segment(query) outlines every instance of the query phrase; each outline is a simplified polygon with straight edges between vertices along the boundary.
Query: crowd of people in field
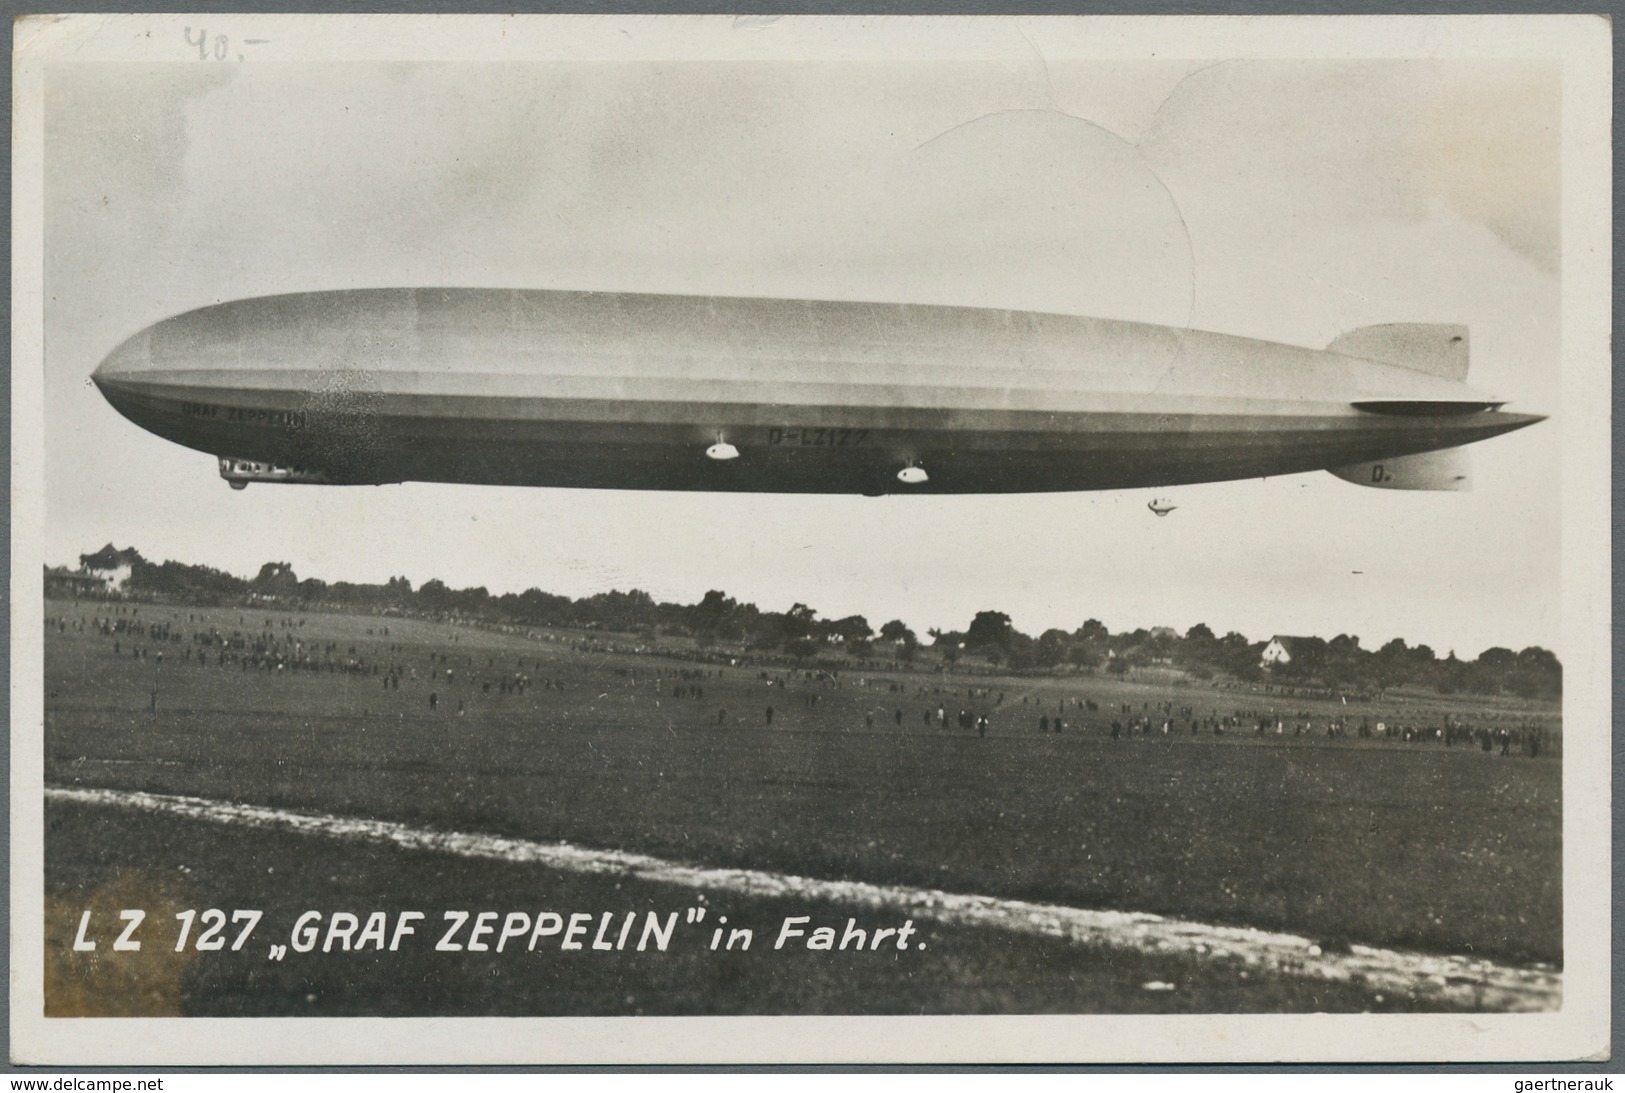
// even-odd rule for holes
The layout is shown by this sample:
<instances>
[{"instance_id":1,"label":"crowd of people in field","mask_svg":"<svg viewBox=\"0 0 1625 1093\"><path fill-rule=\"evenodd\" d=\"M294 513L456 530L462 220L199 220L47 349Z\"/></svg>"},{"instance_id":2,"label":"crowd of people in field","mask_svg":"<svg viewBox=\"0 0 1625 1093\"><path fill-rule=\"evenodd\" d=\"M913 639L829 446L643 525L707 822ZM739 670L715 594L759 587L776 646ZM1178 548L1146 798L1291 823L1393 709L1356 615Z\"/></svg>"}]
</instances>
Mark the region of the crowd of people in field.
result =
<instances>
[{"instance_id":1,"label":"crowd of people in field","mask_svg":"<svg viewBox=\"0 0 1625 1093\"><path fill-rule=\"evenodd\" d=\"M306 618L265 616L261 626L254 629L247 613L238 615L238 627L226 631L205 613L188 612L185 626L175 619L143 619L140 604L109 604L87 617L50 616L46 626L60 634L88 632L101 638L113 656L163 666L167 652L171 666L284 676L326 674L377 678L383 691L400 691L403 682L425 685L425 703L431 711L442 706L438 685L454 691L458 681L458 665L463 666L463 680L483 694L524 694L533 687L563 693L564 679L531 675L542 667L541 659L516 657L514 670L497 666L494 653L476 670L474 654L458 655L405 642L381 642L391 634L387 624L366 630L372 644L305 637ZM458 710L466 710L466 699L458 698Z\"/></svg>"},{"instance_id":2,"label":"crowd of people in field","mask_svg":"<svg viewBox=\"0 0 1625 1093\"><path fill-rule=\"evenodd\" d=\"M1172 735L1187 731L1190 735L1244 733L1259 737L1292 735L1297 738L1319 735L1331 740L1351 736L1364 740L1381 740L1409 744L1437 744L1447 747L1476 747L1487 753L1494 751L1505 757L1515 752L1534 759L1550 744L1547 727L1527 719L1476 721L1449 714L1427 719L1427 723L1387 721L1371 716L1325 716L1302 710L1291 713L1242 709L1223 716L1216 710L1199 718L1188 704L1176 710L1170 701L1154 706L1146 702L1137 713L1131 703L1120 704L1122 717L1112 720L1111 735L1114 740L1124 735Z\"/></svg>"},{"instance_id":3,"label":"crowd of people in field","mask_svg":"<svg viewBox=\"0 0 1625 1093\"><path fill-rule=\"evenodd\" d=\"M709 684L717 698L715 725L750 725L755 718L727 705L743 689L766 688L758 725L784 728L786 707L799 711L795 724L871 729L890 722L890 728L1008 734L1034 729L1041 735L1084 733L1110 738L1201 736L1304 737L1454 748L1533 758L1555 752L1556 739L1546 724L1511 712L1405 714L1293 711L1261 706L1198 710L1194 703L1169 701L1107 702L1080 695L1058 696L1037 688L1017 695L979 681L951 681L939 677L879 675L828 668L760 668L726 677L722 664L700 667L674 664L655 650L631 649L597 639L544 639L568 649L571 656L506 656L492 650L463 653L459 634L440 635L438 648L421 640L401 641L386 621L367 628L364 642L315 637L304 616L236 613L236 627L224 625L221 612L165 612L138 604L109 602L87 605L88 613L47 616L47 626L59 634L88 632L101 639L110 654L148 664L203 669L284 676L327 674L374 678L383 692L399 692L406 683L427 712L466 714L472 705L515 695L563 695L571 684L560 661L568 659L579 683L613 692L704 704ZM158 687L154 683L150 705L158 709Z\"/></svg>"},{"instance_id":4,"label":"crowd of people in field","mask_svg":"<svg viewBox=\"0 0 1625 1093\"><path fill-rule=\"evenodd\" d=\"M1001 728L1015 729L1031 723L1040 734L1079 732L1098 734L1116 740L1130 737L1223 736L1352 738L1379 743L1468 747L1505 756L1516 754L1532 758L1552 751L1555 743L1551 729L1533 719L1512 714L1487 712L1475 719L1452 713L1407 715L1403 721L1369 713L1355 715L1254 708L1198 711L1194 704L1160 701L1102 703L1086 696L1055 697L1029 693L1007 701L1007 692L986 686L908 685L894 679L858 676L854 685L929 700L913 714L896 705L889 716L897 729L916 723L926 729L960 729L986 736L998 718ZM798 703L805 709L817 709L821 697L814 686L843 686L839 672L760 671L757 678L769 686L784 688L797 681L804 689ZM878 718L872 707L864 715L866 728L874 728ZM763 724L773 724L773 706L766 707ZM1015 713L1018 706L1029 707L1026 713ZM884 706L879 721L886 721Z\"/></svg>"}]
</instances>

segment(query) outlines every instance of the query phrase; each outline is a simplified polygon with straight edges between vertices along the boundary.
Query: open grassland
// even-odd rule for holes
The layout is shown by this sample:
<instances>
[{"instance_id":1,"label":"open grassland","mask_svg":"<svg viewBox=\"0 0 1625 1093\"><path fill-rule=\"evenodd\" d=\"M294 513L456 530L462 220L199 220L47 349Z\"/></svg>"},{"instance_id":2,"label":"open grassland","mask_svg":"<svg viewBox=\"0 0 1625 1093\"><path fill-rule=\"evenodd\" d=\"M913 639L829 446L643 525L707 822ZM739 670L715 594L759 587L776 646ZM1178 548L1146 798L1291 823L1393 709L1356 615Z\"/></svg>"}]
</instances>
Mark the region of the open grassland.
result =
<instances>
[{"instance_id":1,"label":"open grassland","mask_svg":"<svg viewBox=\"0 0 1625 1093\"><path fill-rule=\"evenodd\" d=\"M1387 740L1188 730L1188 720L1273 711L1287 722L1344 717L1537 721L1557 736L1556 711L1503 701L1398 700L1358 708L1282 695L1102 679L1025 679L849 670L835 676L691 662L614 650L582 635L521 636L405 619L127 606L123 631L101 632L109 605L49 603L46 642L46 783L181 794L652 853L670 859L1134 911L1301 933L1331 947L1360 943L1522 961L1561 962L1560 761ZM130 867L182 850L167 840L202 838L207 857L229 859L232 840L278 845L289 836L220 833L204 838L180 822L142 819L148 839L109 841ZM512 876L497 866L461 865L431 874L391 858L389 881L359 877L373 899L459 875ZM81 884L101 845L47 858L51 890ZM1113 739L1108 730L1123 708L1175 722L1170 732ZM985 1008L1027 1012L1091 1004L1040 991L1025 1003L993 989ZM310 903L303 861L358 852L289 844L283 868L300 870L293 902ZM241 659L195 638L242 634ZM959 709L990 718L986 736L957 727ZM874 1004L887 1012L916 1012L906 992ZM1065 732L1039 732L1038 718L1060 715ZM1101 1007L1137 1008L1101 987ZM1301 1009L1300 996L1269 1003Z\"/></svg>"}]
</instances>

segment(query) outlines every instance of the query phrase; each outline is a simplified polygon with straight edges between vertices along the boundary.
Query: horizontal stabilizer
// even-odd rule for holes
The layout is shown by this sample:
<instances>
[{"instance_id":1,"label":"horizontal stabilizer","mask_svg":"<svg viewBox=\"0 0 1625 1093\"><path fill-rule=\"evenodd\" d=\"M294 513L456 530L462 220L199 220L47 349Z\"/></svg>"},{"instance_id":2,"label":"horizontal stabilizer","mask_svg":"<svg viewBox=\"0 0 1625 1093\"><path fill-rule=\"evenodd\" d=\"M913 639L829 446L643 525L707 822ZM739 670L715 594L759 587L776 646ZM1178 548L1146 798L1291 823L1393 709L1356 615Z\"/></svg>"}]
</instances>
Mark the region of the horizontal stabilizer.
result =
<instances>
[{"instance_id":1,"label":"horizontal stabilizer","mask_svg":"<svg viewBox=\"0 0 1625 1093\"><path fill-rule=\"evenodd\" d=\"M1361 327L1341 335L1328 345L1328 351L1405 368L1458 382L1465 381L1469 368L1468 328L1462 325L1444 324L1396 323Z\"/></svg>"},{"instance_id":2,"label":"horizontal stabilizer","mask_svg":"<svg viewBox=\"0 0 1625 1093\"><path fill-rule=\"evenodd\" d=\"M1385 489L1444 491L1471 491L1471 466L1469 453L1460 447L1364 463L1328 468L1331 474L1358 485Z\"/></svg>"},{"instance_id":3,"label":"horizontal stabilizer","mask_svg":"<svg viewBox=\"0 0 1625 1093\"><path fill-rule=\"evenodd\" d=\"M1368 413L1398 417L1430 417L1463 416L1497 410L1505 403L1493 401L1392 400L1367 400L1350 403L1354 408Z\"/></svg>"}]
</instances>

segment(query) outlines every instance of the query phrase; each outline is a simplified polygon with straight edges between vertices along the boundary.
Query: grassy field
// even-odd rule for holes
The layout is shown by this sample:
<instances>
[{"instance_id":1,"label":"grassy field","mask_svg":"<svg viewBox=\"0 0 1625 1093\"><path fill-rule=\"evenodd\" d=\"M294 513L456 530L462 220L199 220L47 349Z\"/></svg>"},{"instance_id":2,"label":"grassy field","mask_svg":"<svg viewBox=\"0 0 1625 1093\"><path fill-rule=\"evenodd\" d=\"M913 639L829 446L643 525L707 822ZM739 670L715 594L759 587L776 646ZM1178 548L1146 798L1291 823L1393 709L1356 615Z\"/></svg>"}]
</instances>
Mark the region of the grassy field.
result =
<instances>
[{"instance_id":1,"label":"grassy field","mask_svg":"<svg viewBox=\"0 0 1625 1093\"><path fill-rule=\"evenodd\" d=\"M1560 760L1323 734L1329 717L1538 722L1557 735L1556 710L1503 701L1401 698L1354 710L1324 700L1104 679L1026 679L848 671L831 680L778 669L722 667L584 648L581 634L545 640L412 620L124 606L125 631L101 634L94 619L113 620L106 605L49 603L46 642L46 783L191 795L646 852L678 860L1140 911L1302 933L1332 946L1356 942L1521 961L1561 962ZM956 992L827 990L799 1000L768 982L724 994L746 1012L916 1012L927 994L963 1011L1136 1010L1104 980L1067 993L1033 972L1000 981L1000 946L1033 944L1004 940L962 948L972 966L937 969L960 985ZM289 835L214 833L147 817L141 839L59 840L47 862L48 891L63 899L109 869L133 869L201 840L207 860L229 864L235 839L292 862L357 851L281 844ZM1284 734L1189 732L1184 706L1197 718L1273 710L1289 725ZM1108 728L1127 702L1136 715L1172 703L1176 731L1112 739ZM361 879L378 899L414 884L411 862L367 860ZM245 668L192 639L214 629L275 650ZM1352 998L1336 1003L1239 989L1233 1008L1368 1008ZM464 863L457 870L499 886L512 871ZM957 727L959 709L991 719L986 737ZM649 1012L707 1012L701 990L685 1001ZM1037 720L1065 711L1066 731L1040 733ZM1061 967L1069 959L1047 951L1029 958ZM1307 719L1311 735L1293 736L1294 720ZM315 658L317 671L291 667L299 657ZM83 830L90 816L57 821Z\"/></svg>"}]
</instances>

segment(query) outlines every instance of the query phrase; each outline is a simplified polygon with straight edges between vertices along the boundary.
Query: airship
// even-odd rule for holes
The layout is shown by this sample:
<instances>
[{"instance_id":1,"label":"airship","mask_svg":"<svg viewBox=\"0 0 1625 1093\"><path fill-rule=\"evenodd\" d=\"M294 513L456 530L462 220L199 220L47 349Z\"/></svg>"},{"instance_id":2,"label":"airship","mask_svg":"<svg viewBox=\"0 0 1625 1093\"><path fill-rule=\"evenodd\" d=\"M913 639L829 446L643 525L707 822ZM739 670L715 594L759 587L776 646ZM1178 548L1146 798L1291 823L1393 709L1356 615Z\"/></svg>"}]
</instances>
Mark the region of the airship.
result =
<instances>
[{"instance_id":1,"label":"airship","mask_svg":"<svg viewBox=\"0 0 1625 1093\"><path fill-rule=\"evenodd\" d=\"M91 378L119 414L164 439L217 457L221 476L234 488L257 482L347 485L425 482L617 489L855 494L972 494L1160 487L1325 470L1359 485L1393 489L1464 489L1470 479L1463 446L1541 421L1467 386L1468 334L1460 325L1406 323L1359 327L1318 350L1189 329L1063 314L938 305L490 288L380 288L277 295L224 302L163 319L127 339L96 368Z\"/></svg>"}]
</instances>

